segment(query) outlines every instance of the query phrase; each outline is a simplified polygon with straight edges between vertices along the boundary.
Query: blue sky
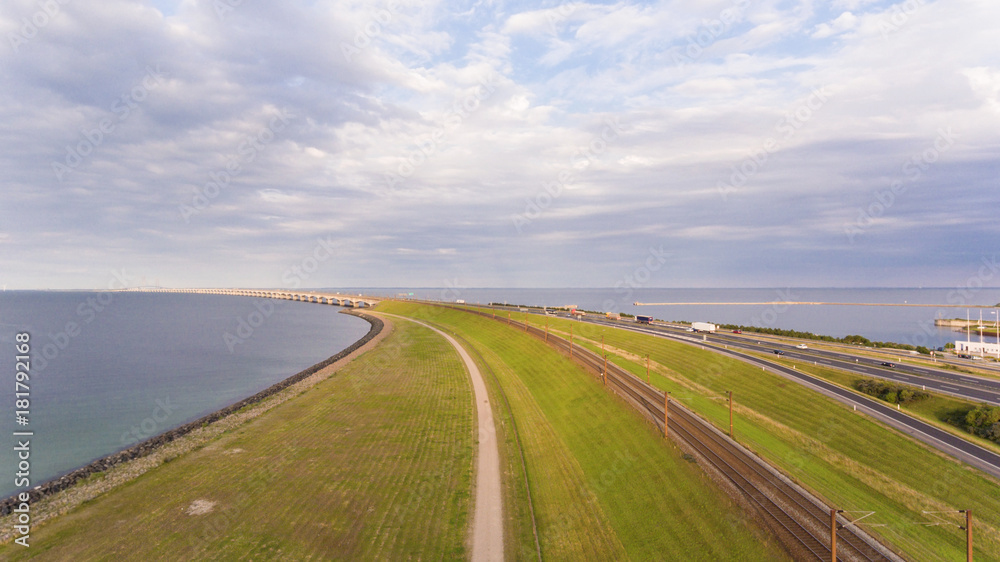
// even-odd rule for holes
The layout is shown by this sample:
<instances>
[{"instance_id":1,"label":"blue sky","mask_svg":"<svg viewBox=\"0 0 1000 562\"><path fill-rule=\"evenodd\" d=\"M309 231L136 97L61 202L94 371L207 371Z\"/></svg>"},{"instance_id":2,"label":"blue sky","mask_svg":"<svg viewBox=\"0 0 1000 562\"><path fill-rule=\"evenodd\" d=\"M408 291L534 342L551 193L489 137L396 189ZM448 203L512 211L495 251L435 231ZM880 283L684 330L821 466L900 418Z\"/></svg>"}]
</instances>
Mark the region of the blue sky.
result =
<instances>
[{"instance_id":1,"label":"blue sky","mask_svg":"<svg viewBox=\"0 0 1000 562\"><path fill-rule=\"evenodd\" d=\"M502 2L136 1L10 0L0 5L0 282L8 288L105 288L124 272L133 285L304 287L373 286L610 287L638 270L651 255L666 256L644 287L963 286L998 252L1000 235L1000 44L995 40L1000 4L987 0L831 1Z\"/></svg>"}]
</instances>

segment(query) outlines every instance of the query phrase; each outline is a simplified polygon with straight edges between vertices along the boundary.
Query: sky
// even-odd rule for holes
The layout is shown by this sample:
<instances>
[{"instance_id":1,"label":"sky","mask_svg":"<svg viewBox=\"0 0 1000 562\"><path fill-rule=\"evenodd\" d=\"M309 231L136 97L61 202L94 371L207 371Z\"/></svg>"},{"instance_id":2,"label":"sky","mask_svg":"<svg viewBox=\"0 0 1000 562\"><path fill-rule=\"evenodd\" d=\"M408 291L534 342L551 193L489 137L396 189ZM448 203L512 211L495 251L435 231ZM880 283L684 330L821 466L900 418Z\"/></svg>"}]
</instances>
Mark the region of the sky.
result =
<instances>
[{"instance_id":1,"label":"sky","mask_svg":"<svg viewBox=\"0 0 1000 562\"><path fill-rule=\"evenodd\" d=\"M1000 40L1000 4L994 0L829 1L753 0L634 2L475 2L264 0L5 0L0 6L0 280L5 289L98 289L146 285L175 287L856 287L1000 285Z\"/></svg>"}]
</instances>

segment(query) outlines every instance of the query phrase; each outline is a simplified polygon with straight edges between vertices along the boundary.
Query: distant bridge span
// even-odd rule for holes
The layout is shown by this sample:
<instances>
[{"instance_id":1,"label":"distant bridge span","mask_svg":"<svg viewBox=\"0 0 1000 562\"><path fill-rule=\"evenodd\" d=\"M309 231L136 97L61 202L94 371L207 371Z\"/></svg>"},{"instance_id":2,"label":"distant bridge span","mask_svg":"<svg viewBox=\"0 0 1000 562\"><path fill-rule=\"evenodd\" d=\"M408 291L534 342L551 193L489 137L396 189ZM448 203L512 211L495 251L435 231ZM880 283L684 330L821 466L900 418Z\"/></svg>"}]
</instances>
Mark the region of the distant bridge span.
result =
<instances>
[{"instance_id":1,"label":"distant bridge span","mask_svg":"<svg viewBox=\"0 0 1000 562\"><path fill-rule=\"evenodd\" d=\"M254 289L180 289L158 288L142 288L138 289L124 289L125 292L152 292L206 294L225 295L289 300L358 308L369 308L376 305L381 299L363 295L347 295L339 293L333 293L313 291L301 291Z\"/></svg>"}]
</instances>

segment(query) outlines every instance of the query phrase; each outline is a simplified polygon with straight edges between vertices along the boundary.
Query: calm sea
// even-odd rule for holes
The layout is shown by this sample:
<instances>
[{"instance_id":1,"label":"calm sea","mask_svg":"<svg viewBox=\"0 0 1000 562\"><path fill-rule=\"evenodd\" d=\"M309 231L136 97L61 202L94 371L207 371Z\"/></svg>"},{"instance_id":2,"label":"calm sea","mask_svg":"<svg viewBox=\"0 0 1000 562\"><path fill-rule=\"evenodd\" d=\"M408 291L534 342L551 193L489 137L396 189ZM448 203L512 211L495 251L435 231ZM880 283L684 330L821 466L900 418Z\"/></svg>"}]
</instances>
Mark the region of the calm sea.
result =
<instances>
[{"instance_id":1,"label":"calm sea","mask_svg":"<svg viewBox=\"0 0 1000 562\"><path fill-rule=\"evenodd\" d=\"M340 313L341 307L227 296L149 293L42 292L0 291L0 348L4 354L3 406L5 439L0 458L0 498L20 490L13 484L16 470L12 432L24 430L15 423L14 339L17 332L29 332L32 358L30 387L31 473L32 487L99 458L243 399L342 350L367 333L371 325L360 319Z\"/></svg>"},{"instance_id":2,"label":"calm sea","mask_svg":"<svg viewBox=\"0 0 1000 562\"><path fill-rule=\"evenodd\" d=\"M513 304L548 306L576 305L582 309L651 315L662 320L697 321L798 330L839 337L855 334L877 341L890 341L934 348L967 336L952 329L934 327L935 318L966 318L967 311L973 320L979 319L980 309L966 309L965 305L994 305L1000 303L1000 288L984 288L971 285L961 289L947 288L893 289L886 288L856 289L792 288L788 289L658 289L651 288L573 289L392 288L350 289L368 294L450 301L461 299L469 303L505 302ZM703 302L769 302L773 301L943 304L948 306L927 308L854 306L747 306L725 305L635 306L634 302L698 303ZM997 318L995 309L982 310L983 320L991 322ZM986 337L984 341L996 342L996 337Z\"/></svg>"},{"instance_id":3,"label":"calm sea","mask_svg":"<svg viewBox=\"0 0 1000 562\"><path fill-rule=\"evenodd\" d=\"M16 469L12 432L19 430L14 417L14 338L17 332L30 332L32 352L30 421L28 429L32 430L31 481L35 485L244 398L334 354L363 336L370 326L360 319L337 313L341 308L304 303L211 295L137 293L46 292L0 291L0 349L7 353L2 427L8 437L0 453L0 497L18 491L13 482ZM666 320L704 321L792 329L836 336L858 334L871 339L937 347L966 336L950 329L934 327L934 318L966 318L966 305L1000 304L1000 288L934 289L476 289L454 288L352 288L365 294L475 303L499 302L551 306L575 305L583 309L648 314ZM727 305L633 306L633 302L730 302L797 301L946 304L929 308L849 306L743 306ZM996 319L993 309L983 310L983 320ZM972 308L969 316L978 320L980 310Z\"/></svg>"}]
</instances>

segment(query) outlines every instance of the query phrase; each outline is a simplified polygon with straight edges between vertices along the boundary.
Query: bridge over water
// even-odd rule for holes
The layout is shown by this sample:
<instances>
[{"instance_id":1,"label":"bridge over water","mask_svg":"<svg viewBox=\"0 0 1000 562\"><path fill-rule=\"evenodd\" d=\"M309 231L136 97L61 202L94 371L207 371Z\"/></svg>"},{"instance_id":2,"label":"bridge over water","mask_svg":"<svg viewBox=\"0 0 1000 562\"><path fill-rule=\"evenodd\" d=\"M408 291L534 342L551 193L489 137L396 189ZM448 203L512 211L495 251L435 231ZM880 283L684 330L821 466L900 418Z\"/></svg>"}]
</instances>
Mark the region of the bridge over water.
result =
<instances>
[{"instance_id":1,"label":"bridge over water","mask_svg":"<svg viewBox=\"0 0 1000 562\"><path fill-rule=\"evenodd\" d=\"M300 291L257 289L241 289L237 288L225 289L182 289L160 288L140 288L136 289L126 289L122 291L133 292L154 292L207 294L241 296L298 301L358 308L369 308L378 303L381 299L363 295L349 295L345 294L314 291Z\"/></svg>"}]
</instances>

